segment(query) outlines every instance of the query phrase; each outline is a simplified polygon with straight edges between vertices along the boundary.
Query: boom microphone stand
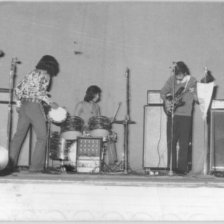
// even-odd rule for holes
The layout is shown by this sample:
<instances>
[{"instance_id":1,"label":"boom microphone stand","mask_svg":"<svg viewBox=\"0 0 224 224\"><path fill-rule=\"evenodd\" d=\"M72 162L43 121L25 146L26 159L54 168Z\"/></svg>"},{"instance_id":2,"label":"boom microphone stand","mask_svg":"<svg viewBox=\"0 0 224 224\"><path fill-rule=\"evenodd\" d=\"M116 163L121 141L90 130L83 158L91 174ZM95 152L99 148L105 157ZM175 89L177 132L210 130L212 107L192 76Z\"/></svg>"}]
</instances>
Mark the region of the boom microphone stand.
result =
<instances>
[{"instance_id":1,"label":"boom microphone stand","mask_svg":"<svg viewBox=\"0 0 224 224\"><path fill-rule=\"evenodd\" d=\"M124 128L124 165L123 163L124 174L128 174L129 170L128 157L129 149L128 151L129 135L129 124L135 124L135 122L130 120L130 95L129 88L130 86L129 81L130 71L128 67L125 74L127 79L126 82L126 94L127 112L124 120L120 121L115 121L112 123L123 124Z\"/></svg>"},{"instance_id":2,"label":"boom microphone stand","mask_svg":"<svg viewBox=\"0 0 224 224\"><path fill-rule=\"evenodd\" d=\"M171 105L171 134L170 141L171 139L170 150L170 165L168 175L171 176L173 175L173 170L172 166L173 160L172 155L173 157L173 146L174 130L174 105ZM172 99L174 99L175 95L175 78L174 76L173 86L172 95ZM173 76L174 74L175 64L173 70L172 68Z\"/></svg>"},{"instance_id":3,"label":"boom microphone stand","mask_svg":"<svg viewBox=\"0 0 224 224\"><path fill-rule=\"evenodd\" d=\"M9 82L9 95L8 112L8 118L7 131L8 141L7 146L9 151L10 151L11 145L12 130L12 126L13 120L12 122L13 116L12 118L13 108L12 109L13 101L13 94L15 81L16 71L17 67L15 66L20 63L17 58L12 58L10 73Z\"/></svg>"}]
</instances>

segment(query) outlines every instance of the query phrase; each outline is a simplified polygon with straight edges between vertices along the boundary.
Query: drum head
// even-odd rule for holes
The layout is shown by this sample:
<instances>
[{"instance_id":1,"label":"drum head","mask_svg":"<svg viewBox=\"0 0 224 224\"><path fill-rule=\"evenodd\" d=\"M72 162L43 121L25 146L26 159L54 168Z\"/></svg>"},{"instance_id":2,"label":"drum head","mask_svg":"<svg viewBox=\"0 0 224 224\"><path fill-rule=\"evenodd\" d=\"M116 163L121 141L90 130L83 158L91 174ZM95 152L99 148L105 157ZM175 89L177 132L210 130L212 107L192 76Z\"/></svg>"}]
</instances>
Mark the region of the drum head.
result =
<instances>
[{"instance_id":1,"label":"drum head","mask_svg":"<svg viewBox=\"0 0 224 224\"><path fill-rule=\"evenodd\" d=\"M60 107L59 107L56 109L51 108L48 114L49 117L53 122L58 123L62 123L64 120L65 122L65 120L67 116L67 112L64 108Z\"/></svg>"},{"instance_id":2,"label":"drum head","mask_svg":"<svg viewBox=\"0 0 224 224\"><path fill-rule=\"evenodd\" d=\"M103 137L103 139L107 139L108 134L109 136L109 131L105 129L96 129L91 131L90 130L90 135L93 137Z\"/></svg>"}]
</instances>

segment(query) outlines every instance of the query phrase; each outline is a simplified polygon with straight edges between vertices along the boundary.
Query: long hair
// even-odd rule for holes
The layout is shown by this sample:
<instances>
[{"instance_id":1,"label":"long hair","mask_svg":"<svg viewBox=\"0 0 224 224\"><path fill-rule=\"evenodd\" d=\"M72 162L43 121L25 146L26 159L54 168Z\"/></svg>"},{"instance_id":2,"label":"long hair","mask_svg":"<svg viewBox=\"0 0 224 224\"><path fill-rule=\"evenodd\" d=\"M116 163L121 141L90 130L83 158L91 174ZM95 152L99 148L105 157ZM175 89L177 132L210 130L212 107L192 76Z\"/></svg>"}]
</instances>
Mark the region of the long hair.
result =
<instances>
[{"instance_id":1,"label":"long hair","mask_svg":"<svg viewBox=\"0 0 224 224\"><path fill-rule=\"evenodd\" d=\"M47 71L47 73L51 76L56 76L59 72L59 65L57 61L53 56L49 55L44 55L37 64L36 67L36 69L39 69Z\"/></svg>"},{"instance_id":2,"label":"long hair","mask_svg":"<svg viewBox=\"0 0 224 224\"><path fill-rule=\"evenodd\" d=\"M179 61L175 63L174 72L175 75L182 74L186 75L190 75L190 73L189 69L185 63L181 61Z\"/></svg>"},{"instance_id":3,"label":"long hair","mask_svg":"<svg viewBox=\"0 0 224 224\"><path fill-rule=\"evenodd\" d=\"M94 99L94 98L96 95L97 94L101 94L102 91L101 90L98 86L94 85L90 86L89 86L86 91L85 98L84 96L84 101L89 102Z\"/></svg>"}]
</instances>

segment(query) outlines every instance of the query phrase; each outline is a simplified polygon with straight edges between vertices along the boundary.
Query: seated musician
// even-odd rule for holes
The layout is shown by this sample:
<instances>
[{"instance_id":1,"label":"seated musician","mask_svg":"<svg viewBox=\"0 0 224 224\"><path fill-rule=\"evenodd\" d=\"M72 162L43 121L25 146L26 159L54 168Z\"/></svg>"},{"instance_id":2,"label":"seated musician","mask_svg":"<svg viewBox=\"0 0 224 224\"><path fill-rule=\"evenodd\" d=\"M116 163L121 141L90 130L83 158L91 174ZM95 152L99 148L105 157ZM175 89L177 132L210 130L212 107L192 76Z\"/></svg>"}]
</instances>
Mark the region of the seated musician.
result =
<instances>
[{"instance_id":1,"label":"seated musician","mask_svg":"<svg viewBox=\"0 0 224 224\"><path fill-rule=\"evenodd\" d=\"M89 129L89 123L88 123L90 118L96 116L101 116L100 106L98 104L99 100L100 102L101 94L101 88L95 85L92 85L87 88L85 96L83 101L77 103L76 107L75 105L75 110L74 115L80 117L84 120L84 135L86 134L88 135L90 130ZM105 163L111 164L115 163L117 160L117 155L116 151L115 142L113 141L109 141L103 144L106 144L106 156L107 162ZM114 133L109 133L112 134Z\"/></svg>"},{"instance_id":2,"label":"seated musician","mask_svg":"<svg viewBox=\"0 0 224 224\"><path fill-rule=\"evenodd\" d=\"M89 118L91 118L93 116L100 116L101 114L99 105L97 104L100 100L102 90L98 87L99 86L93 85L87 88L85 96L83 101L79 102L75 107L75 116L81 117L84 121L84 130L88 130L88 124Z\"/></svg>"},{"instance_id":3,"label":"seated musician","mask_svg":"<svg viewBox=\"0 0 224 224\"><path fill-rule=\"evenodd\" d=\"M173 171L176 171L176 173L185 174L188 172L188 150L192 129L192 120L193 102L197 100L196 83L196 79L190 75L189 69L184 62L180 61L175 63L173 70L173 75L167 80L165 84L161 90L161 97L164 101L165 107L165 111L168 115L167 124L167 136L168 158L168 168L172 168ZM179 140L179 156L177 157L176 145ZM178 157L178 163L176 162ZM172 157L171 154L171 149L172 151ZM173 136L172 133L172 129L173 131Z\"/></svg>"}]
</instances>

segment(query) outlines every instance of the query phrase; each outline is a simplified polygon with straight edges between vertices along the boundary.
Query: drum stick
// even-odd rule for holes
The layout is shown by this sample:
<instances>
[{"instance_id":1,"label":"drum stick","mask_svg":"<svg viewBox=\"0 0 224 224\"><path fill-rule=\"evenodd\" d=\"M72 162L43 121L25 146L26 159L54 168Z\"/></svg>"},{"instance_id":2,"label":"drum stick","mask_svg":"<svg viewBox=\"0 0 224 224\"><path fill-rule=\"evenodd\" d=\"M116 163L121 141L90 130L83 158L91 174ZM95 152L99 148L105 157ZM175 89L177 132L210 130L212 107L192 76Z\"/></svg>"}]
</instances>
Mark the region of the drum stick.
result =
<instances>
[{"instance_id":1,"label":"drum stick","mask_svg":"<svg viewBox=\"0 0 224 224\"><path fill-rule=\"evenodd\" d=\"M122 103L120 102L119 101L118 107L115 113L111 122L114 122L116 118L118 112Z\"/></svg>"}]
</instances>

